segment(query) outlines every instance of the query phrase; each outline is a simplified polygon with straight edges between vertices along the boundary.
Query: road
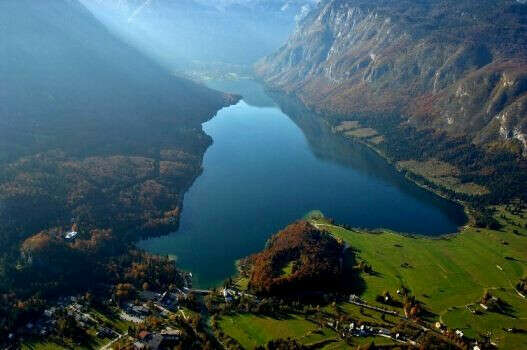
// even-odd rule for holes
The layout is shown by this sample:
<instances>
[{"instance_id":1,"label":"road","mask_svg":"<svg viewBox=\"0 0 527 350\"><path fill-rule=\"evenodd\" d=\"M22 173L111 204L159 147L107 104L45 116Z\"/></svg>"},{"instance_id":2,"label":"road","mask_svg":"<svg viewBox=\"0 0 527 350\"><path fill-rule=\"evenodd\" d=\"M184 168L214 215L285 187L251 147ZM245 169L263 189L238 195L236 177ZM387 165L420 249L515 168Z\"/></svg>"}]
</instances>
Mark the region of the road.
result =
<instances>
[{"instance_id":1,"label":"road","mask_svg":"<svg viewBox=\"0 0 527 350\"><path fill-rule=\"evenodd\" d=\"M107 344L100 348L99 350L105 350L110 349L112 345L118 341L123 337L128 335L128 332L126 332L123 334L116 333L120 335L115 339L111 341Z\"/></svg>"}]
</instances>

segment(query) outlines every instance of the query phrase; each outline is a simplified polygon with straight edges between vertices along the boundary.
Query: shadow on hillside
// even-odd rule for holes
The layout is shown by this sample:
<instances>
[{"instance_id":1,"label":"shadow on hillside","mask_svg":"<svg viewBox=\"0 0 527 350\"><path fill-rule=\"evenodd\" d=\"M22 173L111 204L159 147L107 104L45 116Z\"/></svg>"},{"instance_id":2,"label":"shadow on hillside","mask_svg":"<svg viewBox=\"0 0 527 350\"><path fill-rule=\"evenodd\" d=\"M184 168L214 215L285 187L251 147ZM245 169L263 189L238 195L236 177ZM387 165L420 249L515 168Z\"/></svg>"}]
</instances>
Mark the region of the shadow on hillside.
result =
<instances>
[{"instance_id":1,"label":"shadow on hillside","mask_svg":"<svg viewBox=\"0 0 527 350\"><path fill-rule=\"evenodd\" d=\"M361 276L361 270L357 267L358 265L356 257L358 252L352 248L348 248L344 251L343 256L342 268L343 270L343 290L349 293L360 295L365 291L366 285L364 280ZM369 274L371 274L380 277L380 274L370 270Z\"/></svg>"}]
</instances>

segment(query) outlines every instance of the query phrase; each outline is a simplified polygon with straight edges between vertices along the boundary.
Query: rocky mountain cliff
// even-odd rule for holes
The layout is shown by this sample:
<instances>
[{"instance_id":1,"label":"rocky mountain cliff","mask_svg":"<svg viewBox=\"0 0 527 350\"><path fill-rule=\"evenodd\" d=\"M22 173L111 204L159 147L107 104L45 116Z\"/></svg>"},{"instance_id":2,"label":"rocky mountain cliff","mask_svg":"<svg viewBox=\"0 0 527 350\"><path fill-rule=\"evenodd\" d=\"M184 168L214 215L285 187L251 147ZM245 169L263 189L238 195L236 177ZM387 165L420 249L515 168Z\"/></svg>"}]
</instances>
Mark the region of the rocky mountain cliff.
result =
<instances>
[{"instance_id":1,"label":"rocky mountain cliff","mask_svg":"<svg viewBox=\"0 0 527 350\"><path fill-rule=\"evenodd\" d=\"M325 0L301 22L298 29L279 51L259 62L256 67L257 74L271 87L295 94L309 107L329 115L361 115L370 118L396 114L402 116L401 124L443 132L454 137L465 136L476 145L506 148L527 157L527 5L525 1L505 0Z\"/></svg>"}]
</instances>

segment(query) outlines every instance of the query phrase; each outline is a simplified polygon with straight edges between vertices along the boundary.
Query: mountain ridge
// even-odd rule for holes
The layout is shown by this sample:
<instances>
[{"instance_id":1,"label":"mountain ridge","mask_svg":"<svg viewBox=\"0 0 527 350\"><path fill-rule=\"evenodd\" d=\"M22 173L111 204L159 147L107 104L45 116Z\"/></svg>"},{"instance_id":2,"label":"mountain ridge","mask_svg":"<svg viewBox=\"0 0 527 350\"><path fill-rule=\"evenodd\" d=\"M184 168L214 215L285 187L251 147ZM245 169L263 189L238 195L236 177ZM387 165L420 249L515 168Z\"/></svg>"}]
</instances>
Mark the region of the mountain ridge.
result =
<instances>
[{"instance_id":1,"label":"mountain ridge","mask_svg":"<svg viewBox=\"0 0 527 350\"><path fill-rule=\"evenodd\" d=\"M325 114L401 114L404 122L419 128L430 128L444 131L453 136L466 135L476 144L485 146L492 143L515 143L521 147L523 155L527 155L527 5L513 0L487 1L452 1L448 0L404 1L379 0L373 1L353 0L349 1L332 0L323 2L300 23L300 27L280 50L259 62L256 67L257 74L271 87L295 94L310 107Z\"/></svg>"}]
</instances>

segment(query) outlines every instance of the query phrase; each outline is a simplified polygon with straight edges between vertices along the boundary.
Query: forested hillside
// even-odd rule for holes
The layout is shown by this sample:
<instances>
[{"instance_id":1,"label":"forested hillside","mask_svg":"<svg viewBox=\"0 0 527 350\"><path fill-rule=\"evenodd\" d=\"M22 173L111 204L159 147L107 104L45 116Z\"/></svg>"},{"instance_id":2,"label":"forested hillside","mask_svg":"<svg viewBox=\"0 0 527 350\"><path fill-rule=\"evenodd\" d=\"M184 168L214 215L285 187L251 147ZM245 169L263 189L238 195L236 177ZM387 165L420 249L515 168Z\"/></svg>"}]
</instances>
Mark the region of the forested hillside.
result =
<instances>
[{"instance_id":1,"label":"forested hillside","mask_svg":"<svg viewBox=\"0 0 527 350\"><path fill-rule=\"evenodd\" d=\"M120 266L113 274L105 273L109 259L125 253L129 243L141 236L167 233L177 227L183 192L200 172L203 153L212 141L201 130L201 123L212 117L218 109L235 101L236 97L220 93L171 75L137 51L117 39L77 1L61 0L38 1L24 0L9 0L0 2L0 189L0 294L7 293L5 322L18 316L11 308L17 300L32 300L38 290L40 298L96 287L97 282L112 283L131 262L142 262L142 256L122 258L113 264ZM65 236L73 225L79 235L69 242Z\"/></svg>"}]
</instances>

